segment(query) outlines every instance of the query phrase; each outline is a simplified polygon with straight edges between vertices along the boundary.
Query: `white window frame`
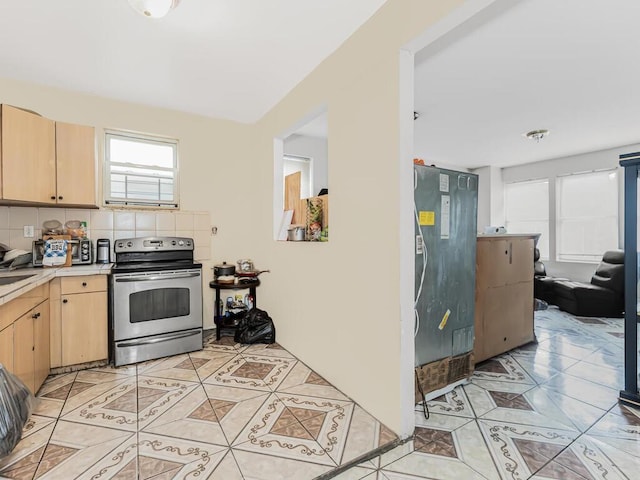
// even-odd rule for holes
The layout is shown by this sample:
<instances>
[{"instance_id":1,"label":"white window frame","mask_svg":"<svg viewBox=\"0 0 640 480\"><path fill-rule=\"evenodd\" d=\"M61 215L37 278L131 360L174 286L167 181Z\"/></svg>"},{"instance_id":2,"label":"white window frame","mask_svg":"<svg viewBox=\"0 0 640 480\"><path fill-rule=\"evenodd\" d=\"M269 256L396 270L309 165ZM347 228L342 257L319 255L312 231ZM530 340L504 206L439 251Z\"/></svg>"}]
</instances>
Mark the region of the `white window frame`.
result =
<instances>
[{"instance_id":1,"label":"white window frame","mask_svg":"<svg viewBox=\"0 0 640 480\"><path fill-rule=\"evenodd\" d=\"M600 262L604 252L598 252L591 255L584 253L585 258L581 259L575 258L561 258L560 246L562 241L561 234L561 223L563 219L561 215L562 210L561 201L562 203L561 178L573 177L582 175L603 174L609 175L616 174L616 182L615 180L616 190L615 194L617 208L616 213L611 217L615 219L616 227L615 231L616 239L616 244L620 244L620 235L619 231L620 217L620 208L618 200L620 195L619 172L617 168L610 168L608 169L594 170L583 172L578 172L567 174L557 176L555 185L556 191L556 203L555 207L556 215L556 261L568 263L592 263L596 264ZM612 245L611 248L616 248L618 245Z\"/></svg>"},{"instance_id":2,"label":"white window frame","mask_svg":"<svg viewBox=\"0 0 640 480\"><path fill-rule=\"evenodd\" d=\"M547 238L543 240L547 243L547 250L546 254L542 254L541 259L548 260L552 257L551 247L552 249L551 232L551 217L549 208L551 205L550 194L552 186L550 178L536 178L538 179L513 181L505 183L504 191L505 213L505 225L508 233L520 233L516 232L510 231L510 226L506 217L506 212L508 207L507 196L507 189L509 185L537 184L546 183L547 185L547 196L546 200L547 204L547 214L546 218L547 228ZM544 233L536 231L534 232L520 232L523 233ZM532 220L541 222L546 219L541 219L537 220Z\"/></svg>"},{"instance_id":3,"label":"white window frame","mask_svg":"<svg viewBox=\"0 0 640 480\"><path fill-rule=\"evenodd\" d=\"M179 209L179 176L178 153L178 140L176 139L116 130L105 130L105 145L103 179L104 205L110 207L126 207L130 208L151 207L166 209ZM173 201L152 200L131 198L131 199L114 198L111 194L111 165L126 167L129 166L164 172L172 171L173 177ZM112 162L110 156L110 138L123 139L143 143L167 146L171 146L173 150L173 168L156 167L139 164L124 163Z\"/></svg>"}]
</instances>

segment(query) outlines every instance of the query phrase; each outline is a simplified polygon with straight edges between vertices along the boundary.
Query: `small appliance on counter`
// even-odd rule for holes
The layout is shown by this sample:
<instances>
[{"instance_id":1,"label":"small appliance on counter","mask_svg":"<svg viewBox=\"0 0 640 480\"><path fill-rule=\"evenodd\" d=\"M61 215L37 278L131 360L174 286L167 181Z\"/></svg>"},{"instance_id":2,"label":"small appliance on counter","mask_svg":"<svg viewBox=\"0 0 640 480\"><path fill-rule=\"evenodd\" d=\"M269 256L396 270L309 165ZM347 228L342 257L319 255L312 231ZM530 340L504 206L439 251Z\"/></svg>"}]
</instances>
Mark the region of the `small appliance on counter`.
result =
<instances>
[{"instance_id":1,"label":"small appliance on counter","mask_svg":"<svg viewBox=\"0 0 640 480\"><path fill-rule=\"evenodd\" d=\"M87 239L70 239L66 241L71 244L71 265L82 265L93 263L92 246L91 240ZM33 266L43 266L43 261L45 249L45 239L35 240L32 245L32 262Z\"/></svg>"},{"instance_id":2,"label":"small appliance on counter","mask_svg":"<svg viewBox=\"0 0 640 480\"><path fill-rule=\"evenodd\" d=\"M110 239L98 239L96 244L97 248L96 257L96 263L105 264L110 262Z\"/></svg>"}]
</instances>

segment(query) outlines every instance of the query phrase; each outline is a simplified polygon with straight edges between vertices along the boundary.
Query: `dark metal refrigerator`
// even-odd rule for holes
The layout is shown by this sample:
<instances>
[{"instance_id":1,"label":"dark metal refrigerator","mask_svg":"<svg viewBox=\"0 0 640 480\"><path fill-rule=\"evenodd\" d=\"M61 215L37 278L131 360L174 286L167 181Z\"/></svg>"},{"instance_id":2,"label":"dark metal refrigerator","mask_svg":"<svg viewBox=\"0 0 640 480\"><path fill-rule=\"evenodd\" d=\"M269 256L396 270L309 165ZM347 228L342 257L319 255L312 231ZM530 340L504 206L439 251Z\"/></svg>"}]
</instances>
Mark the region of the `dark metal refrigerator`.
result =
<instances>
[{"instance_id":1,"label":"dark metal refrigerator","mask_svg":"<svg viewBox=\"0 0 640 480\"><path fill-rule=\"evenodd\" d=\"M426 166L414 165L415 264L415 364L420 394L441 389L470 374L473 368L472 357L474 333L475 277L476 265L477 209L478 177L473 174Z\"/></svg>"}]
</instances>

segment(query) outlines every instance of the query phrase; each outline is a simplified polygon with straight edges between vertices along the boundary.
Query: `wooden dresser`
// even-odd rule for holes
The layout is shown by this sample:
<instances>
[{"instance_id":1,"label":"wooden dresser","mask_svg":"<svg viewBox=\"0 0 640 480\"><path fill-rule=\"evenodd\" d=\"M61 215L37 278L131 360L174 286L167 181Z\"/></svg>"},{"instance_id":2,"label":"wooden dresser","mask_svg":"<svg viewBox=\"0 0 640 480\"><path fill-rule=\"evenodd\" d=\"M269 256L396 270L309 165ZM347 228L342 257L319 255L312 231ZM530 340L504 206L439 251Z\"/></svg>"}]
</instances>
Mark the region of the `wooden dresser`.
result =
<instances>
[{"instance_id":1,"label":"wooden dresser","mask_svg":"<svg viewBox=\"0 0 640 480\"><path fill-rule=\"evenodd\" d=\"M495 356L535 340L533 317L534 305L533 288L534 246L539 234L505 234L503 235L486 235L478 236L477 243L474 359L476 363Z\"/></svg>"}]
</instances>

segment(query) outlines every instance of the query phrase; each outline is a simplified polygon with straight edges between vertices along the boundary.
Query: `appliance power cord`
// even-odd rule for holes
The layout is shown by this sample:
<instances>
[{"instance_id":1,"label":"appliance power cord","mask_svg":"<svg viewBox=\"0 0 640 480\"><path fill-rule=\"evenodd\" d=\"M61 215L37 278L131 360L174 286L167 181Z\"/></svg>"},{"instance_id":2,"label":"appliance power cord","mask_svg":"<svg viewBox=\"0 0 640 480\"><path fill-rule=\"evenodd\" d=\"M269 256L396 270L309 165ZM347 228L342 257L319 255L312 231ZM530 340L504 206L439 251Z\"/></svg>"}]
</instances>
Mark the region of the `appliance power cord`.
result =
<instances>
[{"instance_id":1,"label":"appliance power cord","mask_svg":"<svg viewBox=\"0 0 640 480\"><path fill-rule=\"evenodd\" d=\"M420 282L417 293L416 292L414 303L414 314L415 318L414 331L414 339L418 335L420 324L420 320L419 313L417 309L417 305L421 294L425 277L427 267L428 257L427 246L422 233L422 229L420 228L419 217L415 200L415 194L414 196L414 215L419 237L421 239L422 247L423 266L421 274ZM417 188L417 173L414 167L414 193Z\"/></svg>"}]
</instances>

